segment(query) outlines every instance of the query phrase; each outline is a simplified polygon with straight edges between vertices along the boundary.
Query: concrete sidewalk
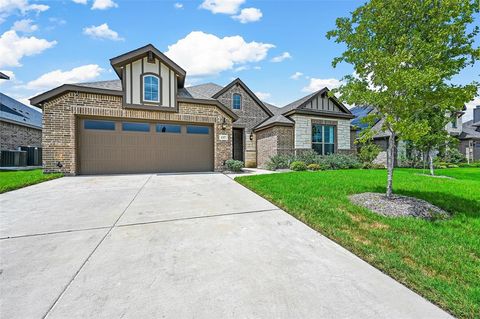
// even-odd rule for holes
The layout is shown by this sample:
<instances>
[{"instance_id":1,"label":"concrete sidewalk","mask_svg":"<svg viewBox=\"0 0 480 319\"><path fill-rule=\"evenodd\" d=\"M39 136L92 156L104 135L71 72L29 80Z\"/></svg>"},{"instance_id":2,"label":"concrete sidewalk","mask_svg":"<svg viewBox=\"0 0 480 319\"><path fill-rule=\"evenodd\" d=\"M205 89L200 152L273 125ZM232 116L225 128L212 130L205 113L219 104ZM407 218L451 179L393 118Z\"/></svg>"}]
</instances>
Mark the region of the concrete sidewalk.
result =
<instances>
[{"instance_id":1,"label":"concrete sidewalk","mask_svg":"<svg viewBox=\"0 0 480 319\"><path fill-rule=\"evenodd\" d=\"M449 318L449 315L336 244L222 174L179 174L69 177L51 181L0 195L0 256L1 260L0 309L3 318L291 318Z\"/></svg>"}]
</instances>

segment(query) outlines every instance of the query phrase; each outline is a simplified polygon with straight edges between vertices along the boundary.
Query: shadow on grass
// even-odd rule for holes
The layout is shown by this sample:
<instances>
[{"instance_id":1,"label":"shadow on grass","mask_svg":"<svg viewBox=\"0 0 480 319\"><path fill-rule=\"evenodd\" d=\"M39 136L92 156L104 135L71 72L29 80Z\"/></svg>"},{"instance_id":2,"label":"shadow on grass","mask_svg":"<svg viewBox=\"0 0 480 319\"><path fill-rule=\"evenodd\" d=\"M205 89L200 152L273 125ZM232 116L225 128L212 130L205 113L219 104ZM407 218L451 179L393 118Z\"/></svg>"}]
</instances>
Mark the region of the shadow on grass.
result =
<instances>
[{"instance_id":1,"label":"shadow on grass","mask_svg":"<svg viewBox=\"0 0 480 319\"><path fill-rule=\"evenodd\" d=\"M463 214L467 217L472 218L480 218L480 201L469 199L451 194L440 192L428 192L399 189L394 191L394 194L408 196L422 199L445 210L453 216L459 214ZM385 187L376 187L368 191L379 193L385 193Z\"/></svg>"}]
</instances>

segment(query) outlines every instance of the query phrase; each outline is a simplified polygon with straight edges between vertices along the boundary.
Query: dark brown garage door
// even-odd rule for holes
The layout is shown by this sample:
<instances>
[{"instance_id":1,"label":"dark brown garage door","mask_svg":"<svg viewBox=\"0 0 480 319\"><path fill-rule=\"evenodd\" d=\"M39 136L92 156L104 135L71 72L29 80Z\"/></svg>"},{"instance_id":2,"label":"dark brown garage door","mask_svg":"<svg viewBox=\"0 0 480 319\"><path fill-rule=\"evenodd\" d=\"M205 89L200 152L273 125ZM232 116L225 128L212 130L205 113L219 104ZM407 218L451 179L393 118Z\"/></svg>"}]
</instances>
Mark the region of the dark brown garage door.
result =
<instances>
[{"instance_id":1,"label":"dark brown garage door","mask_svg":"<svg viewBox=\"0 0 480 319\"><path fill-rule=\"evenodd\" d=\"M151 123L126 120L122 121L115 121L99 119L80 119L79 124L79 170L81 174L143 173L162 172L179 172L212 171L214 159L213 140L213 127L195 124L182 124L165 122Z\"/></svg>"}]
</instances>

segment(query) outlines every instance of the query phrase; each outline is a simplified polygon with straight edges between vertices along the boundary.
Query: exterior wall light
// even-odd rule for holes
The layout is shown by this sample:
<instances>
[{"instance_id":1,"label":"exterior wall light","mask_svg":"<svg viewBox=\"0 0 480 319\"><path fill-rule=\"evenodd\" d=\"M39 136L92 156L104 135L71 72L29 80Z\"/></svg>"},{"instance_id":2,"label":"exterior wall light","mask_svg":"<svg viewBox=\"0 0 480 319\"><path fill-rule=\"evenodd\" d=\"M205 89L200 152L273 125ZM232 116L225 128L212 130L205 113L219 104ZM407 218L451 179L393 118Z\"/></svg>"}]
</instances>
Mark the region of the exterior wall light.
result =
<instances>
[{"instance_id":1,"label":"exterior wall light","mask_svg":"<svg viewBox=\"0 0 480 319\"><path fill-rule=\"evenodd\" d=\"M253 141L253 136L254 138L253 133L254 132L251 132L249 136L250 141Z\"/></svg>"},{"instance_id":2,"label":"exterior wall light","mask_svg":"<svg viewBox=\"0 0 480 319\"><path fill-rule=\"evenodd\" d=\"M226 130L227 125L226 120L226 118L223 118L222 126L222 130Z\"/></svg>"}]
</instances>

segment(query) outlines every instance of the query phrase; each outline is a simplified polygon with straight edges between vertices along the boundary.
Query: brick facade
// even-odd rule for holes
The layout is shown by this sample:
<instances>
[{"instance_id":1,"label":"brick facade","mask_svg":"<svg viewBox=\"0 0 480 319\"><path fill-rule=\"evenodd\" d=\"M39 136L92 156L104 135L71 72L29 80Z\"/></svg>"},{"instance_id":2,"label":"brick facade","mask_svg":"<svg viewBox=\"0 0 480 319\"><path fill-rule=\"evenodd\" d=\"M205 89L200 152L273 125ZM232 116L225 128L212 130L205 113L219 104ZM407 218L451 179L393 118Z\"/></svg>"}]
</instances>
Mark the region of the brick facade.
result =
<instances>
[{"instance_id":1,"label":"brick facade","mask_svg":"<svg viewBox=\"0 0 480 319\"><path fill-rule=\"evenodd\" d=\"M126 109L122 107L122 97L88 93L68 92L43 104L43 163L45 172L60 172L70 175L77 175L77 156L76 128L77 119L81 117L92 117L118 119L136 119L169 121L212 124L214 129L214 167L216 171L222 171L225 160L231 158L232 150L232 119L214 105L205 105L185 103L180 103L178 112L170 112L146 110ZM219 135L228 135L228 141L219 141ZM56 165L60 162L62 164L61 168Z\"/></svg>"},{"instance_id":2,"label":"brick facade","mask_svg":"<svg viewBox=\"0 0 480 319\"><path fill-rule=\"evenodd\" d=\"M22 146L28 146L41 147L42 143L42 130L40 129L12 123L3 121L0 121L0 150L15 150Z\"/></svg>"},{"instance_id":3,"label":"brick facade","mask_svg":"<svg viewBox=\"0 0 480 319\"><path fill-rule=\"evenodd\" d=\"M228 90L218 97L218 99L221 103L230 108L240 117L234 124L235 127L244 128L244 158L246 167L257 167L257 143L255 133L252 135L253 139L250 141L250 135L253 131L253 128L270 117L266 111L243 89L241 85L238 84L233 86ZM241 94L242 105L240 110L232 109L232 98L235 93Z\"/></svg>"},{"instance_id":4,"label":"brick facade","mask_svg":"<svg viewBox=\"0 0 480 319\"><path fill-rule=\"evenodd\" d=\"M258 167L265 167L265 165L271 157L275 155L279 155L292 154L294 150L294 128L287 126L274 126L257 132L256 136L257 138L257 151Z\"/></svg>"}]
</instances>

